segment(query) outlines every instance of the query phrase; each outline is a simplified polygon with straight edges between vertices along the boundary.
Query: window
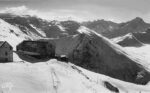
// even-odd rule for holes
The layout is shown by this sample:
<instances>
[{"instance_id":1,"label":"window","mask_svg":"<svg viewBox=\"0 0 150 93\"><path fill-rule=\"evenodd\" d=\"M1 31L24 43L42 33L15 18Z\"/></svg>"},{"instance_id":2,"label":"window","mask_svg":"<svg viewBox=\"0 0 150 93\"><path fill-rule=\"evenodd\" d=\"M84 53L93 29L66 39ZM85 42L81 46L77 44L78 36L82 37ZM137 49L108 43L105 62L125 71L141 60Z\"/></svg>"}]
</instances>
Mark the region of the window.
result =
<instances>
[{"instance_id":1,"label":"window","mask_svg":"<svg viewBox=\"0 0 150 93\"><path fill-rule=\"evenodd\" d=\"M12 50L12 47L10 45L10 50Z\"/></svg>"}]
</instances>

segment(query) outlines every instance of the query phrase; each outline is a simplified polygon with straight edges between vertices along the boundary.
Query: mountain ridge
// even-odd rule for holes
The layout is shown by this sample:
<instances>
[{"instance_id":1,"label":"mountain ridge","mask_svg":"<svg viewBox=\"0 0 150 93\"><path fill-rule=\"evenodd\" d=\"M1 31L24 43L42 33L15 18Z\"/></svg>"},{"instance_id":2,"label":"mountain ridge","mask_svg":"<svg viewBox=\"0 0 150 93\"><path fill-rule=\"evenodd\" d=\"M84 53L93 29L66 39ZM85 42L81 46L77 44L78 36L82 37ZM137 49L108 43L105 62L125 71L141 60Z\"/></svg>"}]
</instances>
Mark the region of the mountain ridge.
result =
<instances>
[{"instance_id":1,"label":"mountain ridge","mask_svg":"<svg viewBox=\"0 0 150 93\"><path fill-rule=\"evenodd\" d=\"M150 37L149 39L150 35L150 28L149 28L143 32L133 32L126 35L125 36L121 36L116 38L111 39L111 40L124 47L130 47L128 46L135 47L140 47L146 44L150 44Z\"/></svg>"},{"instance_id":2,"label":"mountain ridge","mask_svg":"<svg viewBox=\"0 0 150 93\"><path fill-rule=\"evenodd\" d=\"M94 21L90 22L84 22L83 25L93 30L94 30L100 34L101 34L107 37L108 38L112 38L125 35L126 34L133 32L141 32L146 31L144 30L150 27L150 24L145 22L144 21L142 18L138 17L135 18L129 21L121 23L117 23L109 21L101 20ZM112 29L109 29L110 28Z\"/></svg>"}]
</instances>

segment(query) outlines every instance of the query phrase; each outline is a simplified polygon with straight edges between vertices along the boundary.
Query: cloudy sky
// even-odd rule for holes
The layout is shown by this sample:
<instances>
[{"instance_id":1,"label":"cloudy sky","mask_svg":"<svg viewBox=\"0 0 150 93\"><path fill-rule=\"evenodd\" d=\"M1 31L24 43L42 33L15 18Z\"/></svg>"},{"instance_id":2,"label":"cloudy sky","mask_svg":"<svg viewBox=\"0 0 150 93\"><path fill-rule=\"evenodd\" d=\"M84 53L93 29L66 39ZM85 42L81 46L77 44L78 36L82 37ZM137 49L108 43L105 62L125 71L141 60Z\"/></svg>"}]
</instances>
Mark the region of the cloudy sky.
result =
<instances>
[{"instance_id":1,"label":"cloudy sky","mask_svg":"<svg viewBox=\"0 0 150 93\"><path fill-rule=\"evenodd\" d=\"M81 21L88 20L100 19L104 19L113 21L118 22L127 21L132 19L136 17L142 17L146 22L150 22L150 0L0 0L0 12L16 12L21 13L38 14L38 15L48 19L58 18L63 19L64 17Z\"/></svg>"}]
</instances>

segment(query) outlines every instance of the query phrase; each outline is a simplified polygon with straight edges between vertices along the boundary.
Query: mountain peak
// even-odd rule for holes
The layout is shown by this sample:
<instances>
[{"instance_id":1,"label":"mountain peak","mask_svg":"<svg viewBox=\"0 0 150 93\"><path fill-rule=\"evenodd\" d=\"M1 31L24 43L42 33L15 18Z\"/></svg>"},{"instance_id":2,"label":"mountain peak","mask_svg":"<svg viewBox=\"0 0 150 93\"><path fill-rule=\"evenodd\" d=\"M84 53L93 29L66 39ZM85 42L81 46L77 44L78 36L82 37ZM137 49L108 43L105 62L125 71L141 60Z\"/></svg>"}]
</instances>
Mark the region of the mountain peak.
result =
<instances>
[{"instance_id":1,"label":"mountain peak","mask_svg":"<svg viewBox=\"0 0 150 93\"><path fill-rule=\"evenodd\" d=\"M138 17L137 17L131 21L140 22L144 22L144 20L142 18Z\"/></svg>"}]
</instances>

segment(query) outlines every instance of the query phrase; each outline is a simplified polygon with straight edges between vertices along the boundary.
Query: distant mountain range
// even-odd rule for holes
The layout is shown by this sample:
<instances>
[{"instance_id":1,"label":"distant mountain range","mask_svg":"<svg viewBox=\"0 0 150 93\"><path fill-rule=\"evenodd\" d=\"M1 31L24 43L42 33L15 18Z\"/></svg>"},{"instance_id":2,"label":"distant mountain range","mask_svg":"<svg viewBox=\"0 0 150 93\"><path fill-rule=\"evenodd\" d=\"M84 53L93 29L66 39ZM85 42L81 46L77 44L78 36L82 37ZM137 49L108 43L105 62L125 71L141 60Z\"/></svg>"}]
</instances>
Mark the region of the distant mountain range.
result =
<instances>
[{"instance_id":1,"label":"distant mountain range","mask_svg":"<svg viewBox=\"0 0 150 93\"><path fill-rule=\"evenodd\" d=\"M117 37L119 36L123 36L129 33L136 32L142 32L149 28L150 26L150 24L143 21L143 19L139 17L136 17L136 18L130 21L122 23L115 23L110 21L100 20L85 22L84 21L83 25L95 31L100 34L101 34L106 37L111 38Z\"/></svg>"},{"instance_id":2,"label":"distant mountain range","mask_svg":"<svg viewBox=\"0 0 150 93\"><path fill-rule=\"evenodd\" d=\"M126 35L126 34L131 33L139 32L143 32L150 27L150 24L143 21L143 19L138 17L130 21L122 23L117 23L109 21L102 20L90 21L85 22L81 23L79 23L75 21L70 20L64 21L60 21L54 20L52 21L44 20L35 16L24 15L24 16L10 14L6 13L8 14L0 14L0 19L1 19L18 28L25 34L28 35L30 34L31 38L34 35L36 35L43 38L47 37L50 38L62 37L67 35L71 35L78 34L78 33L76 30L81 26L85 26L90 29L91 29L104 36L108 38L113 38Z\"/></svg>"}]
</instances>

